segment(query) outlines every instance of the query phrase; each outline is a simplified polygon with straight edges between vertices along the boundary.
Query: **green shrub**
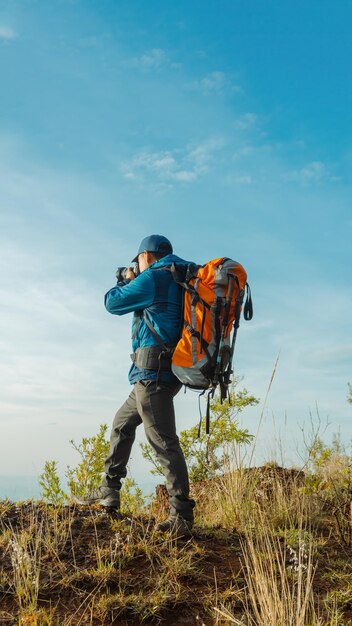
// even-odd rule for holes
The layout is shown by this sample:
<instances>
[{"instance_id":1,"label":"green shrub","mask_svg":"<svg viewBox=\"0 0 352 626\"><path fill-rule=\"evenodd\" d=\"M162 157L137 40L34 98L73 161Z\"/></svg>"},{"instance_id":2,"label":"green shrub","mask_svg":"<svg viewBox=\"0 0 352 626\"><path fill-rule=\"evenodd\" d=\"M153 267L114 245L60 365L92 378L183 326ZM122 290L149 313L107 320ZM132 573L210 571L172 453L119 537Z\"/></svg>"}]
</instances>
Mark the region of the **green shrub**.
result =
<instances>
[{"instance_id":1,"label":"green shrub","mask_svg":"<svg viewBox=\"0 0 352 626\"><path fill-rule=\"evenodd\" d=\"M81 443L77 445L73 440L69 441L81 457L81 461L76 467L72 468L68 466L66 474L68 481L68 486L72 496L84 497L101 484L102 475L104 471L104 465L109 449L109 443L105 438L108 427L106 424L102 424L97 435L89 438L83 438Z\"/></svg>"},{"instance_id":2,"label":"green shrub","mask_svg":"<svg viewBox=\"0 0 352 626\"><path fill-rule=\"evenodd\" d=\"M83 438L80 444L76 444L72 439L70 443L79 454L81 459L77 466L72 468L68 466L66 472L68 491L73 496L84 497L101 484L104 465L109 449L109 443L106 439L107 425L102 424L97 435ZM45 500L55 506L60 506L70 499L70 495L61 488L60 479L58 475L56 461L46 461L39 483L42 489L41 494ZM142 492L132 477L124 479L121 491L122 513L139 514L145 510L146 502Z\"/></svg>"},{"instance_id":3,"label":"green shrub","mask_svg":"<svg viewBox=\"0 0 352 626\"><path fill-rule=\"evenodd\" d=\"M61 487L61 484L59 476L57 472L57 461L46 461L43 472L40 476L39 483L42 489L41 494L45 500L55 506L62 506L67 499L67 495Z\"/></svg>"},{"instance_id":4,"label":"green shrub","mask_svg":"<svg viewBox=\"0 0 352 626\"><path fill-rule=\"evenodd\" d=\"M121 512L129 514L134 515L142 514L145 510L146 506L146 499L143 495L142 491L133 478L128 477L123 480L121 491Z\"/></svg>"},{"instance_id":5,"label":"green shrub","mask_svg":"<svg viewBox=\"0 0 352 626\"><path fill-rule=\"evenodd\" d=\"M328 446L319 438L315 439L309 450L309 471L306 481L306 490L315 496L323 512L329 512L335 520L337 532L337 538L345 545L352 547L352 455L346 451L345 447L341 442L340 435L334 435L332 446Z\"/></svg>"}]
</instances>

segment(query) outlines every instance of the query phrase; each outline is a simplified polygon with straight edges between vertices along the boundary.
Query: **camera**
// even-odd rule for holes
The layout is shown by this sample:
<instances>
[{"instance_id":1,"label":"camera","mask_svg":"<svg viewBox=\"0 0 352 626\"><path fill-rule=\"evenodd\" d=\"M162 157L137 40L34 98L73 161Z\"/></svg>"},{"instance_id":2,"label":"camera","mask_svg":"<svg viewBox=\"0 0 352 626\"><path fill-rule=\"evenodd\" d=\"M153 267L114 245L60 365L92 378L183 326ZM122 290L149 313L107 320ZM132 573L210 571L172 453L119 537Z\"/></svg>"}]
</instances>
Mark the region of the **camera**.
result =
<instances>
[{"instance_id":1,"label":"camera","mask_svg":"<svg viewBox=\"0 0 352 626\"><path fill-rule=\"evenodd\" d=\"M118 282L128 280L127 278L127 274L129 270L132 270L136 278L140 273L138 264L134 264L136 265L133 267L118 267L116 271L116 277Z\"/></svg>"}]
</instances>

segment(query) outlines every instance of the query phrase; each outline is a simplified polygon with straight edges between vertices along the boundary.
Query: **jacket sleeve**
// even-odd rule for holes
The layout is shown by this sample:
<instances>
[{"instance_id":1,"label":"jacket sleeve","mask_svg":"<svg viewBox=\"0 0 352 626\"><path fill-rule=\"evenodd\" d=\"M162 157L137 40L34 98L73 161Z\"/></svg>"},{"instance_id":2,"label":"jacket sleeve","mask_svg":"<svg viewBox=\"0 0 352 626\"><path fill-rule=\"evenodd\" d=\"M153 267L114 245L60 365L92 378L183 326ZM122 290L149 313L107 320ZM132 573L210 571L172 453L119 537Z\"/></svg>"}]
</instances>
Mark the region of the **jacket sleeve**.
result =
<instances>
[{"instance_id":1,"label":"jacket sleeve","mask_svg":"<svg viewBox=\"0 0 352 626\"><path fill-rule=\"evenodd\" d=\"M126 284L119 283L105 294L105 306L108 312L118 315L123 315L149 306L153 303L155 295L155 283L151 273L147 269L135 279Z\"/></svg>"}]
</instances>

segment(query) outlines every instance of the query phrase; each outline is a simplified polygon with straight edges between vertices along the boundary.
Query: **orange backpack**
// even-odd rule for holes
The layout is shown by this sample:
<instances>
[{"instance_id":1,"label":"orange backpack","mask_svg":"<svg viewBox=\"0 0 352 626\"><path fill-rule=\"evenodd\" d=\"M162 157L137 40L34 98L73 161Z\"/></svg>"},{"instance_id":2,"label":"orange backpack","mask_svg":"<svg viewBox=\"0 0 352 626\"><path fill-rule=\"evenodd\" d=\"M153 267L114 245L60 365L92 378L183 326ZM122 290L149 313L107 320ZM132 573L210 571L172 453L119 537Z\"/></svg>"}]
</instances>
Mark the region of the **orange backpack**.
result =
<instances>
[{"instance_id":1,"label":"orange backpack","mask_svg":"<svg viewBox=\"0 0 352 626\"><path fill-rule=\"evenodd\" d=\"M221 401L227 397L228 387L231 381L233 355L242 306L246 288L247 295L244 307L244 318L248 320L252 319L253 311L250 288L247 282L247 275L242 265L228 258L217 258L203 265L172 265L171 271L175 281L184 288L184 323L181 337L175 348L172 358L172 371L183 384L193 389L204 390L209 389L212 396L219 384Z\"/></svg>"}]
</instances>

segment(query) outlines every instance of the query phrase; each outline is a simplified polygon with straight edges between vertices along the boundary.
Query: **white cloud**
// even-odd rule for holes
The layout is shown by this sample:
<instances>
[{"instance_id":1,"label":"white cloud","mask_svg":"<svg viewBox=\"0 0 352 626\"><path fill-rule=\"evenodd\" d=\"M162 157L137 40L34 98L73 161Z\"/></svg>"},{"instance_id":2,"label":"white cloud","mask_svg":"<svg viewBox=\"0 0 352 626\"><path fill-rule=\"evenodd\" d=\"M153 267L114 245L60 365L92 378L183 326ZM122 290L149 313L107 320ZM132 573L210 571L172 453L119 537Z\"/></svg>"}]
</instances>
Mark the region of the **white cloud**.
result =
<instances>
[{"instance_id":1,"label":"white cloud","mask_svg":"<svg viewBox=\"0 0 352 626\"><path fill-rule=\"evenodd\" d=\"M213 91L217 92L222 90L225 86L227 81L225 73L221 72L212 72L206 76L198 82L199 87L203 92L208 93Z\"/></svg>"},{"instance_id":2,"label":"white cloud","mask_svg":"<svg viewBox=\"0 0 352 626\"><path fill-rule=\"evenodd\" d=\"M188 155L188 159L201 166L208 162L212 157L213 153L221 149L225 144L224 138L219 137L217 138L210 138L197 145L195 148L191 149Z\"/></svg>"},{"instance_id":3,"label":"white cloud","mask_svg":"<svg viewBox=\"0 0 352 626\"><path fill-rule=\"evenodd\" d=\"M137 180L137 178L138 178L134 172L126 170L123 175L125 179L130 180Z\"/></svg>"},{"instance_id":4,"label":"white cloud","mask_svg":"<svg viewBox=\"0 0 352 626\"><path fill-rule=\"evenodd\" d=\"M253 127L256 123L258 119L257 115L253 113L249 112L241 116L236 120L235 119L234 126L235 128L241 130L246 130Z\"/></svg>"},{"instance_id":5,"label":"white cloud","mask_svg":"<svg viewBox=\"0 0 352 626\"><path fill-rule=\"evenodd\" d=\"M131 161L122 164L121 168L124 178L134 180L139 179L142 172L152 172L161 177L172 178L172 176L175 172L177 168L177 164L175 158L167 151L165 152L142 152L133 157Z\"/></svg>"},{"instance_id":6,"label":"white cloud","mask_svg":"<svg viewBox=\"0 0 352 626\"><path fill-rule=\"evenodd\" d=\"M140 59L141 65L148 68L160 67L166 60L166 56L165 51L159 48L155 48L144 54Z\"/></svg>"},{"instance_id":7,"label":"white cloud","mask_svg":"<svg viewBox=\"0 0 352 626\"><path fill-rule=\"evenodd\" d=\"M164 182L176 181L181 182L193 182L199 178L208 171L214 152L220 150L224 144L223 138L211 138L194 147L190 145L183 149L177 149L169 151L159 152L142 152L136 155L130 160L122 163L120 168L124 178L128 180L138 180L142 181L151 176Z\"/></svg>"},{"instance_id":8,"label":"white cloud","mask_svg":"<svg viewBox=\"0 0 352 626\"><path fill-rule=\"evenodd\" d=\"M337 182L341 178L333 175L327 165L320 161L313 161L304 167L298 170L294 170L287 172L283 175L284 180L296 182L300 182L304 184L315 183L319 183L325 181Z\"/></svg>"},{"instance_id":9,"label":"white cloud","mask_svg":"<svg viewBox=\"0 0 352 626\"><path fill-rule=\"evenodd\" d=\"M231 81L225 73L221 71L214 71L197 80L192 83L192 87L205 95L208 95L214 93L221 93L227 90L236 91L234 92L242 93L242 88L238 85L233 85Z\"/></svg>"},{"instance_id":10,"label":"white cloud","mask_svg":"<svg viewBox=\"0 0 352 626\"><path fill-rule=\"evenodd\" d=\"M192 171L181 170L181 171L176 172L173 177L174 180L177 180L186 182L190 182L194 180L198 177L198 174L196 170Z\"/></svg>"},{"instance_id":11,"label":"white cloud","mask_svg":"<svg viewBox=\"0 0 352 626\"><path fill-rule=\"evenodd\" d=\"M141 69L148 70L158 69L162 66L166 64L168 60L167 56L164 50L160 48L154 48L147 51L142 55L133 59L127 63L127 65Z\"/></svg>"},{"instance_id":12,"label":"white cloud","mask_svg":"<svg viewBox=\"0 0 352 626\"><path fill-rule=\"evenodd\" d=\"M152 175L158 179L188 181L193 180L196 174L195 170L185 170L182 167L182 158L178 161L169 151L164 152L143 152L137 155L128 162L122 164L121 169L124 178L131 180L140 180L146 176Z\"/></svg>"},{"instance_id":13,"label":"white cloud","mask_svg":"<svg viewBox=\"0 0 352 626\"><path fill-rule=\"evenodd\" d=\"M299 171L299 175L302 180L311 181L319 181L322 179L327 177L328 173L326 165L323 163L318 161L314 161Z\"/></svg>"},{"instance_id":14,"label":"white cloud","mask_svg":"<svg viewBox=\"0 0 352 626\"><path fill-rule=\"evenodd\" d=\"M15 39L19 36L18 35L12 28L4 26L0 26L0 40L11 40Z\"/></svg>"}]
</instances>

